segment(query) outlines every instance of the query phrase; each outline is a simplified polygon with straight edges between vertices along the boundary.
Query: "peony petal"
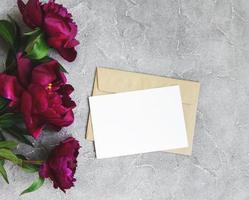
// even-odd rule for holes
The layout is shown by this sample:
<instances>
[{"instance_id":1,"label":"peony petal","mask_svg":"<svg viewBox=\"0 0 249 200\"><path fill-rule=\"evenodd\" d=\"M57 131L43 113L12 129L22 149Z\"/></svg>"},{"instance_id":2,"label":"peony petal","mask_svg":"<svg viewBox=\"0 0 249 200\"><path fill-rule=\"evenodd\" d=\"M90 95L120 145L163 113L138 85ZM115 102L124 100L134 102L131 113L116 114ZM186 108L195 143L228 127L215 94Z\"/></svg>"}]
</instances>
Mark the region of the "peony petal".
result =
<instances>
[{"instance_id":1,"label":"peony petal","mask_svg":"<svg viewBox=\"0 0 249 200\"><path fill-rule=\"evenodd\" d=\"M66 84L60 88L59 93L63 95L70 95L74 90L73 86L69 84Z\"/></svg>"},{"instance_id":2,"label":"peony petal","mask_svg":"<svg viewBox=\"0 0 249 200\"><path fill-rule=\"evenodd\" d=\"M62 97L63 105L63 106L67 108L72 109L76 107L76 103L73 101L72 100L70 96L64 96Z\"/></svg>"},{"instance_id":3,"label":"peony petal","mask_svg":"<svg viewBox=\"0 0 249 200\"><path fill-rule=\"evenodd\" d=\"M71 31L71 39L75 38L77 34L78 30L78 28L75 22L71 21L71 23L69 23L69 24Z\"/></svg>"},{"instance_id":4,"label":"peony petal","mask_svg":"<svg viewBox=\"0 0 249 200\"><path fill-rule=\"evenodd\" d=\"M37 115L33 115L32 112L32 107L33 105L32 100L32 96L26 91L24 92L23 92L21 100L21 112L23 113L24 119L25 124L30 134L36 139L38 138L42 131L44 124L43 120Z\"/></svg>"},{"instance_id":5,"label":"peony petal","mask_svg":"<svg viewBox=\"0 0 249 200\"><path fill-rule=\"evenodd\" d=\"M68 37L70 37L70 29L67 24L65 20L60 16L55 13L47 13L44 18L44 29L45 29L48 36L63 36L64 39L66 39L66 35Z\"/></svg>"},{"instance_id":6,"label":"peony petal","mask_svg":"<svg viewBox=\"0 0 249 200\"><path fill-rule=\"evenodd\" d=\"M62 142L61 143L60 147L59 145L58 147L55 151L56 155L60 156L64 156L73 158L78 156L78 150L80 147L79 143L75 138L71 137L68 138Z\"/></svg>"},{"instance_id":7,"label":"peony petal","mask_svg":"<svg viewBox=\"0 0 249 200\"><path fill-rule=\"evenodd\" d=\"M32 64L30 59L24 57L22 53L18 53L17 56L17 63L18 77L21 84L25 87L27 87L30 81L31 77L32 68Z\"/></svg>"},{"instance_id":8,"label":"peony petal","mask_svg":"<svg viewBox=\"0 0 249 200\"><path fill-rule=\"evenodd\" d=\"M42 11L39 0L29 0L27 4L25 5L22 0L18 0L18 6L21 13L22 13L24 22L31 28L41 27L42 25L43 20Z\"/></svg>"},{"instance_id":9,"label":"peony petal","mask_svg":"<svg viewBox=\"0 0 249 200\"><path fill-rule=\"evenodd\" d=\"M18 7L22 15L24 14L24 11L26 6L22 0L17 0Z\"/></svg>"},{"instance_id":10,"label":"peony petal","mask_svg":"<svg viewBox=\"0 0 249 200\"><path fill-rule=\"evenodd\" d=\"M44 118L47 122L48 123L52 125L61 128L59 127L64 127L68 126L72 124L74 120L74 115L72 111L73 110L66 111L68 112L62 114L58 113L53 109L49 109L42 114Z\"/></svg>"},{"instance_id":11,"label":"peony petal","mask_svg":"<svg viewBox=\"0 0 249 200\"><path fill-rule=\"evenodd\" d=\"M74 114L72 110L69 110L63 117L62 119L63 123L64 128L66 126L67 126L71 125L74 121Z\"/></svg>"},{"instance_id":12,"label":"peony petal","mask_svg":"<svg viewBox=\"0 0 249 200\"><path fill-rule=\"evenodd\" d=\"M77 55L77 53L75 49L76 48L60 48L56 50L58 51L58 53L66 60L70 62L72 62L76 59Z\"/></svg>"},{"instance_id":13,"label":"peony petal","mask_svg":"<svg viewBox=\"0 0 249 200\"><path fill-rule=\"evenodd\" d=\"M12 101L9 105L10 107L14 107L18 105L19 101L20 98L23 91L23 89L19 83L18 82L15 76L11 76L3 73L0 73L0 83L5 83L0 85L0 96L1 96Z\"/></svg>"},{"instance_id":14,"label":"peony petal","mask_svg":"<svg viewBox=\"0 0 249 200\"><path fill-rule=\"evenodd\" d=\"M39 176L43 177L44 178L49 178L51 174L50 171L49 167L47 163L44 163L40 166L39 171Z\"/></svg>"},{"instance_id":15,"label":"peony petal","mask_svg":"<svg viewBox=\"0 0 249 200\"><path fill-rule=\"evenodd\" d=\"M48 45L56 49L59 48L61 48L63 46L64 42L64 38L61 37L60 39L60 36L52 36L54 37L49 37L47 40Z\"/></svg>"},{"instance_id":16,"label":"peony petal","mask_svg":"<svg viewBox=\"0 0 249 200\"><path fill-rule=\"evenodd\" d=\"M32 97L32 113L36 114L40 114L48 109L48 96L47 92L44 88L39 85L35 84L31 84L28 89L28 90Z\"/></svg>"},{"instance_id":17,"label":"peony petal","mask_svg":"<svg viewBox=\"0 0 249 200\"><path fill-rule=\"evenodd\" d=\"M71 40L66 42L64 46L64 47L68 48L72 48L80 44L78 40L74 39Z\"/></svg>"},{"instance_id":18,"label":"peony petal","mask_svg":"<svg viewBox=\"0 0 249 200\"><path fill-rule=\"evenodd\" d=\"M32 83L34 83L39 84L45 87L49 86L47 85L54 82L57 78L57 77L59 70L59 65L57 61L53 60L46 63L43 63L34 68L33 72L32 73Z\"/></svg>"}]
</instances>

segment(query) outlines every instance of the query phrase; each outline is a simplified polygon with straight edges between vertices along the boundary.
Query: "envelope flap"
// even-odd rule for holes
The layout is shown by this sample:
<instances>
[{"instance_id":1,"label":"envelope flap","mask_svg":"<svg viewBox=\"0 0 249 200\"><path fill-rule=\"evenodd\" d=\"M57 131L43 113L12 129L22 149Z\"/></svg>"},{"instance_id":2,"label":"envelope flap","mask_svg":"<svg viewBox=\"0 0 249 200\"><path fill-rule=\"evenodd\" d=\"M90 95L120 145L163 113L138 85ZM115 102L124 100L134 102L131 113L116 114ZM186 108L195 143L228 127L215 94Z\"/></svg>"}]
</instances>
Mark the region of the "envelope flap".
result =
<instances>
[{"instance_id":1,"label":"envelope flap","mask_svg":"<svg viewBox=\"0 0 249 200\"><path fill-rule=\"evenodd\" d=\"M178 85L180 86L182 98L183 103L188 104L192 104L197 102L198 95L200 86L198 82L182 80L175 79L158 76L153 75L130 72L118 70L104 68L98 67L96 75L97 75L97 86L99 90L103 92L114 93L123 92L153 88L169 86Z\"/></svg>"}]
</instances>

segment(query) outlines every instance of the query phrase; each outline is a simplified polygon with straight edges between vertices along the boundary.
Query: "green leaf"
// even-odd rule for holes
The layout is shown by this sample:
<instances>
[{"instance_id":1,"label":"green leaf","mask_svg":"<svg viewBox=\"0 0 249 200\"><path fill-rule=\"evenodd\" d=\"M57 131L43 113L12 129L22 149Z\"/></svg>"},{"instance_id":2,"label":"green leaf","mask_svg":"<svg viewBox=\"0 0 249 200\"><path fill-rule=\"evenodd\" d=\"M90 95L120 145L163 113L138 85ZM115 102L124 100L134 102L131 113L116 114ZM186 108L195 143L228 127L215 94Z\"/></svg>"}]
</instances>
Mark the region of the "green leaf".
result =
<instances>
[{"instance_id":1,"label":"green leaf","mask_svg":"<svg viewBox=\"0 0 249 200\"><path fill-rule=\"evenodd\" d=\"M10 50L8 51L5 63L6 72L9 74L15 74L16 70L16 61L15 52L14 54L12 49L8 49Z\"/></svg>"},{"instance_id":2,"label":"green leaf","mask_svg":"<svg viewBox=\"0 0 249 200\"><path fill-rule=\"evenodd\" d=\"M14 125L23 121L22 115L18 113L6 113L0 116L0 127L3 128L8 128L13 126Z\"/></svg>"},{"instance_id":3,"label":"green leaf","mask_svg":"<svg viewBox=\"0 0 249 200\"><path fill-rule=\"evenodd\" d=\"M19 37L21 37L21 33L20 28L17 22L9 15L8 16L8 17L14 29L14 37L15 35L14 40L14 44L15 50L18 50L21 42L21 38Z\"/></svg>"},{"instance_id":4,"label":"green leaf","mask_svg":"<svg viewBox=\"0 0 249 200\"><path fill-rule=\"evenodd\" d=\"M12 47L14 47L15 34L15 30L11 22L10 22L6 20L0 20L0 35L3 39L6 42Z\"/></svg>"},{"instance_id":5,"label":"green leaf","mask_svg":"<svg viewBox=\"0 0 249 200\"><path fill-rule=\"evenodd\" d=\"M0 112L3 112L7 107L10 102L10 100L2 97L0 97Z\"/></svg>"},{"instance_id":6,"label":"green leaf","mask_svg":"<svg viewBox=\"0 0 249 200\"><path fill-rule=\"evenodd\" d=\"M0 160L0 173L2 177L3 177L7 184L8 183L9 185L9 183L6 170L5 171L4 165L5 161L4 160Z\"/></svg>"},{"instance_id":7,"label":"green leaf","mask_svg":"<svg viewBox=\"0 0 249 200\"><path fill-rule=\"evenodd\" d=\"M27 160L25 156L20 154L16 154L16 155L19 159L26 160Z\"/></svg>"},{"instance_id":8,"label":"green leaf","mask_svg":"<svg viewBox=\"0 0 249 200\"><path fill-rule=\"evenodd\" d=\"M35 28L35 29L29 32L24 33L25 36L38 35L41 33L41 29L39 28Z\"/></svg>"},{"instance_id":9,"label":"green leaf","mask_svg":"<svg viewBox=\"0 0 249 200\"><path fill-rule=\"evenodd\" d=\"M7 149L0 149L0 157L10 161L14 163L15 164L21 165L22 164L22 160L17 157L13 152Z\"/></svg>"},{"instance_id":10,"label":"green leaf","mask_svg":"<svg viewBox=\"0 0 249 200\"><path fill-rule=\"evenodd\" d=\"M44 63L46 63L54 59L48 56L46 56L44 57L43 58L38 60L39 59L33 60L32 59L32 63L34 63L34 65L38 65ZM68 71L59 63L58 63L60 70L61 71L68 74Z\"/></svg>"},{"instance_id":11,"label":"green leaf","mask_svg":"<svg viewBox=\"0 0 249 200\"><path fill-rule=\"evenodd\" d=\"M20 126L13 125L11 128L11 129L19 134L24 135L30 135L30 134L27 130L27 129L19 127Z\"/></svg>"},{"instance_id":12,"label":"green leaf","mask_svg":"<svg viewBox=\"0 0 249 200\"><path fill-rule=\"evenodd\" d=\"M50 49L45 40L44 35L43 33L42 33L38 35L38 36L31 40L25 50L30 59L40 60L41 59L47 56L48 56L49 49ZM33 38L32 36L31 38Z\"/></svg>"},{"instance_id":13,"label":"green leaf","mask_svg":"<svg viewBox=\"0 0 249 200\"><path fill-rule=\"evenodd\" d=\"M9 74L13 75L15 73L16 69L16 52L19 50L21 42L21 35L20 28L16 21L10 16L8 16L9 20L10 21L4 20L0 20L0 35L10 46L5 63L6 72Z\"/></svg>"},{"instance_id":14,"label":"green leaf","mask_svg":"<svg viewBox=\"0 0 249 200\"><path fill-rule=\"evenodd\" d=\"M32 192L39 189L43 184L44 182L44 178L40 177L34 181L28 188L23 191L20 195L24 195L23 194Z\"/></svg>"},{"instance_id":15,"label":"green leaf","mask_svg":"<svg viewBox=\"0 0 249 200\"><path fill-rule=\"evenodd\" d=\"M17 130L19 129L15 129L18 127L13 127L15 126L8 128L4 128L4 132L5 131L11 135L19 141L33 147L33 144L28 140L26 136L21 133L22 132Z\"/></svg>"},{"instance_id":16,"label":"green leaf","mask_svg":"<svg viewBox=\"0 0 249 200\"><path fill-rule=\"evenodd\" d=\"M68 74L67 70L60 64L59 63L60 71L61 71Z\"/></svg>"},{"instance_id":17,"label":"green leaf","mask_svg":"<svg viewBox=\"0 0 249 200\"><path fill-rule=\"evenodd\" d=\"M28 173L34 173L39 171L39 166L38 165L28 164L23 162L22 167L23 170Z\"/></svg>"},{"instance_id":18,"label":"green leaf","mask_svg":"<svg viewBox=\"0 0 249 200\"><path fill-rule=\"evenodd\" d=\"M0 141L0 148L10 149L11 150L16 148L18 144L14 141Z\"/></svg>"},{"instance_id":19,"label":"green leaf","mask_svg":"<svg viewBox=\"0 0 249 200\"><path fill-rule=\"evenodd\" d=\"M1 131L0 129L0 141L5 141L6 139L2 132Z\"/></svg>"},{"instance_id":20,"label":"green leaf","mask_svg":"<svg viewBox=\"0 0 249 200\"><path fill-rule=\"evenodd\" d=\"M15 35L18 35L20 32L20 28L18 24L15 20L14 18L13 18L9 15L7 15L9 19L12 24L13 28L14 26L14 31Z\"/></svg>"}]
</instances>

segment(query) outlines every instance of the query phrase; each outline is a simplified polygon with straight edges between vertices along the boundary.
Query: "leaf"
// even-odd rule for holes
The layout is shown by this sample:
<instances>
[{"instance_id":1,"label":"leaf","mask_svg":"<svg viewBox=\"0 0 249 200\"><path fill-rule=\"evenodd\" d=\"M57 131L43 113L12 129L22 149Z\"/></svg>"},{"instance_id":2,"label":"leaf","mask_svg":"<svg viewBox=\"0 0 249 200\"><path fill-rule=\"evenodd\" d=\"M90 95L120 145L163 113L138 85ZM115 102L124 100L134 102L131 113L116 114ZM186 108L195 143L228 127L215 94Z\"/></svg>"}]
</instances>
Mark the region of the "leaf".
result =
<instances>
[{"instance_id":1,"label":"leaf","mask_svg":"<svg viewBox=\"0 0 249 200\"><path fill-rule=\"evenodd\" d=\"M6 42L12 47L14 47L15 33L14 27L13 27L12 23L6 20L0 20L0 35L3 39Z\"/></svg>"},{"instance_id":2,"label":"leaf","mask_svg":"<svg viewBox=\"0 0 249 200\"><path fill-rule=\"evenodd\" d=\"M10 161L14 163L15 164L21 165L22 164L22 160L17 157L13 152L7 149L0 149L0 157Z\"/></svg>"},{"instance_id":3,"label":"leaf","mask_svg":"<svg viewBox=\"0 0 249 200\"><path fill-rule=\"evenodd\" d=\"M68 74L67 70L60 64L59 63L60 71L61 71Z\"/></svg>"},{"instance_id":4,"label":"leaf","mask_svg":"<svg viewBox=\"0 0 249 200\"><path fill-rule=\"evenodd\" d=\"M23 160L22 165L23 166L21 166L24 171L28 173L34 173L39 171L39 167L40 165L31 164L24 161L27 161L27 158L24 156L20 154L15 155L20 159L21 159Z\"/></svg>"},{"instance_id":5,"label":"leaf","mask_svg":"<svg viewBox=\"0 0 249 200\"><path fill-rule=\"evenodd\" d=\"M25 135L30 135L28 131L27 130L27 129L22 128L18 126L15 125L11 127L12 130L16 132L18 132L18 134Z\"/></svg>"},{"instance_id":6,"label":"leaf","mask_svg":"<svg viewBox=\"0 0 249 200\"><path fill-rule=\"evenodd\" d=\"M16 154L16 155L19 159L26 160L27 160L25 156L20 154Z\"/></svg>"},{"instance_id":7,"label":"leaf","mask_svg":"<svg viewBox=\"0 0 249 200\"><path fill-rule=\"evenodd\" d=\"M0 127L3 128L7 128L11 127L17 123L19 123L23 121L22 116L21 114L17 113L6 113L0 116Z\"/></svg>"},{"instance_id":8,"label":"leaf","mask_svg":"<svg viewBox=\"0 0 249 200\"><path fill-rule=\"evenodd\" d=\"M6 139L2 132L1 131L0 129L0 141L5 141Z\"/></svg>"},{"instance_id":9,"label":"leaf","mask_svg":"<svg viewBox=\"0 0 249 200\"><path fill-rule=\"evenodd\" d=\"M6 72L9 74L14 74L16 69L16 61L15 52L14 54L12 49L8 49L10 50L8 51L5 63Z\"/></svg>"},{"instance_id":10,"label":"leaf","mask_svg":"<svg viewBox=\"0 0 249 200\"><path fill-rule=\"evenodd\" d=\"M27 139L25 135L24 135L19 132L17 132L17 129L13 129L13 127L9 127L11 128L4 128L4 130L15 138L19 141L33 147L33 144Z\"/></svg>"},{"instance_id":11,"label":"leaf","mask_svg":"<svg viewBox=\"0 0 249 200\"><path fill-rule=\"evenodd\" d=\"M15 73L16 67L16 53L19 49L21 42L20 32L20 28L17 23L12 17L8 15L8 17L10 21L4 20L0 20L0 35L10 46L5 63L6 72L10 74L11 74Z\"/></svg>"},{"instance_id":12,"label":"leaf","mask_svg":"<svg viewBox=\"0 0 249 200\"><path fill-rule=\"evenodd\" d=\"M0 111L3 112L7 107L10 102L10 100L2 97L0 97Z\"/></svg>"},{"instance_id":13,"label":"leaf","mask_svg":"<svg viewBox=\"0 0 249 200\"><path fill-rule=\"evenodd\" d=\"M4 165L5 161L4 160L0 160L0 173L2 177L3 177L7 184L8 183L9 185L9 183L6 170L5 171Z\"/></svg>"},{"instance_id":14,"label":"leaf","mask_svg":"<svg viewBox=\"0 0 249 200\"><path fill-rule=\"evenodd\" d=\"M41 33L41 29L39 28L35 28L35 29L29 32L24 33L25 36L38 35Z\"/></svg>"},{"instance_id":15,"label":"leaf","mask_svg":"<svg viewBox=\"0 0 249 200\"><path fill-rule=\"evenodd\" d=\"M22 167L23 170L28 173L34 173L39 171L39 166L31 164L28 164L23 162Z\"/></svg>"},{"instance_id":16,"label":"leaf","mask_svg":"<svg viewBox=\"0 0 249 200\"><path fill-rule=\"evenodd\" d=\"M45 40L44 35L42 32L41 34L40 34L32 40L29 43L26 49L25 50L31 60L32 59L39 60L47 56L50 49Z\"/></svg>"},{"instance_id":17,"label":"leaf","mask_svg":"<svg viewBox=\"0 0 249 200\"><path fill-rule=\"evenodd\" d=\"M9 19L12 24L13 28L14 26L14 31L15 35L18 35L20 32L20 28L18 24L15 20L14 18L13 18L9 15L7 15Z\"/></svg>"},{"instance_id":18,"label":"leaf","mask_svg":"<svg viewBox=\"0 0 249 200\"><path fill-rule=\"evenodd\" d=\"M0 148L10 149L11 150L16 148L18 144L14 141L0 141Z\"/></svg>"},{"instance_id":19,"label":"leaf","mask_svg":"<svg viewBox=\"0 0 249 200\"><path fill-rule=\"evenodd\" d=\"M44 182L44 178L40 177L34 181L33 182L28 188L23 191L20 195L24 195L23 194L32 192L39 189L43 184Z\"/></svg>"},{"instance_id":20,"label":"leaf","mask_svg":"<svg viewBox=\"0 0 249 200\"><path fill-rule=\"evenodd\" d=\"M20 39L21 33L20 28L17 22L9 15L8 16L8 17L14 29L14 36L15 36L14 40L14 44L15 50L18 50L21 42L21 37Z\"/></svg>"},{"instance_id":21,"label":"leaf","mask_svg":"<svg viewBox=\"0 0 249 200\"><path fill-rule=\"evenodd\" d=\"M33 60L32 59L32 63L34 63L34 65L38 65L44 63L46 63L54 59L48 56L46 56L44 57L43 58L38 60L39 59ZM59 63L58 63L60 71L61 71L68 74L68 71Z\"/></svg>"}]
</instances>

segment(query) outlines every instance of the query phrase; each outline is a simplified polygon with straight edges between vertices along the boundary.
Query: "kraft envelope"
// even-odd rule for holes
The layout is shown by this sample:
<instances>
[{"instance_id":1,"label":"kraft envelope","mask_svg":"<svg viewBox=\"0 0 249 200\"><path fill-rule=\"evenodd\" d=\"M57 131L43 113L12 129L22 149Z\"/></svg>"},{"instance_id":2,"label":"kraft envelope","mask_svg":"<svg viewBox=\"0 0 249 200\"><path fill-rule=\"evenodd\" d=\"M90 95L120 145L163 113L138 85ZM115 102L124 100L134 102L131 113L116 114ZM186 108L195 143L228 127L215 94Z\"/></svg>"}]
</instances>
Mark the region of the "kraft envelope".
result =
<instances>
[{"instance_id":1,"label":"kraft envelope","mask_svg":"<svg viewBox=\"0 0 249 200\"><path fill-rule=\"evenodd\" d=\"M185 126L183 110L179 86L171 86L169 87L165 87L150 89L133 91L113 94L95 96L89 97L89 102L90 106L92 123L93 127L95 142L96 158L107 158L142 153L166 150L180 148L188 146L187 136Z\"/></svg>"},{"instance_id":2,"label":"kraft envelope","mask_svg":"<svg viewBox=\"0 0 249 200\"><path fill-rule=\"evenodd\" d=\"M181 93L181 98L182 98L185 123L187 134L189 147L183 148L172 150L166 150L169 152L187 155L191 155L195 125L198 100L200 85L198 82L174 79L170 78L152 75L139 73L130 72L99 67L96 70L96 72L92 96L115 93L155 88L169 86L179 85ZM90 113L89 116L87 128L86 139L92 141L94 140L93 136L93 132Z\"/></svg>"}]
</instances>

